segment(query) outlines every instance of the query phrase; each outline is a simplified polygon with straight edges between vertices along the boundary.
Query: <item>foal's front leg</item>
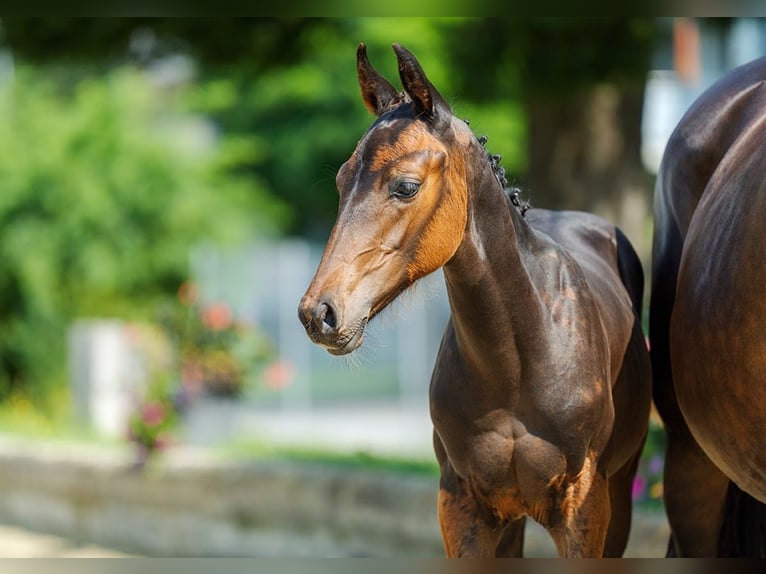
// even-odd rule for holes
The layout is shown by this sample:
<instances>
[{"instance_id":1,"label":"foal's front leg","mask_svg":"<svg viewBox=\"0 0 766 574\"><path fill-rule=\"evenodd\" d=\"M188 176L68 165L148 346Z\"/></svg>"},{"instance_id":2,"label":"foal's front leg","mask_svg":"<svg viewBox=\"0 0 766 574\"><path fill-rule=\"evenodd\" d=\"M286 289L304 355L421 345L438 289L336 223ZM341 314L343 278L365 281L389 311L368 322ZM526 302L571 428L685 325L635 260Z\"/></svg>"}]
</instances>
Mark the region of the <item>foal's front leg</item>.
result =
<instances>
[{"instance_id":1,"label":"foal's front leg","mask_svg":"<svg viewBox=\"0 0 766 574\"><path fill-rule=\"evenodd\" d=\"M438 497L438 519L447 558L466 557L474 557L493 558L505 529L484 504L478 501L468 487L466 481L457 476L452 468L443 468Z\"/></svg>"},{"instance_id":2,"label":"foal's front leg","mask_svg":"<svg viewBox=\"0 0 766 574\"><path fill-rule=\"evenodd\" d=\"M547 526L561 557L602 557L610 518L610 505L607 479L598 472L592 459L588 459L583 469L576 479L564 486L555 515L554 523Z\"/></svg>"}]
</instances>

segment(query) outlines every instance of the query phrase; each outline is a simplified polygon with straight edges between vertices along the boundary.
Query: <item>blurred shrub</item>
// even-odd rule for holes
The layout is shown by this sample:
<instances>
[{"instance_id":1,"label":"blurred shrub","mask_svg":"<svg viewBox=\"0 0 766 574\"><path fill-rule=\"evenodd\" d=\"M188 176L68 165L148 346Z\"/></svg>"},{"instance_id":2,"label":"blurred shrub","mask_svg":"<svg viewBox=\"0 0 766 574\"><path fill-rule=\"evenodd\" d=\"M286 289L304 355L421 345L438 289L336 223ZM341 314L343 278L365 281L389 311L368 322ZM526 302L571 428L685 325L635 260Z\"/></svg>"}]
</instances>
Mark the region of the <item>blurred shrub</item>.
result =
<instances>
[{"instance_id":1,"label":"blurred shrub","mask_svg":"<svg viewBox=\"0 0 766 574\"><path fill-rule=\"evenodd\" d=\"M174 433L180 421L179 413L173 399L174 380L168 376L155 376L150 382L143 395L137 398L135 408L128 418L128 440L132 442L136 449L135 456L135 464L141 468L157 452L169 446L175 441Z\"/></svg>"},{"instance_id":2,"label":"blurred shrub","mask_svg":"<svg viewBox=\"0 0 766 574\"><path fill-rule=\"evenodd\" d=\"M195 283L186 282L178 289L178 302L169 302L161 307L158 320L165 333L176 349L179 376L184 402L192 400L198 396L205 395L233 398L239 397L246 391L247 387L261 382L266 365L276 358L276 347L272 340L254 323L244 321L237 317L227 304L219 302L201 303Z\"/></svg>"},{"instance_id":3,"label":"blurred shrub","mask_svg":"<svg viewBox=\"0 0 766 574\"><path fill-rule=\"evenodd\" d=\"M134 319L150 317L161 297L175 294L176 287L187 278L188 249L196 240L239 241L255 234L280 230L289 214L254 178L237 175L234 168L257 152L245 135L223 140L202 119L181 113L177 91L194 90L195 86L159 89L146 75L124 67L102 76L73 79L71 74L51 74L45 69L18 68L12 80L0 86L0 386L0 399L15 391L39 396L64 374L65 329L69 320L76 316L116 316Z\"/></svg>"}]
</instances>

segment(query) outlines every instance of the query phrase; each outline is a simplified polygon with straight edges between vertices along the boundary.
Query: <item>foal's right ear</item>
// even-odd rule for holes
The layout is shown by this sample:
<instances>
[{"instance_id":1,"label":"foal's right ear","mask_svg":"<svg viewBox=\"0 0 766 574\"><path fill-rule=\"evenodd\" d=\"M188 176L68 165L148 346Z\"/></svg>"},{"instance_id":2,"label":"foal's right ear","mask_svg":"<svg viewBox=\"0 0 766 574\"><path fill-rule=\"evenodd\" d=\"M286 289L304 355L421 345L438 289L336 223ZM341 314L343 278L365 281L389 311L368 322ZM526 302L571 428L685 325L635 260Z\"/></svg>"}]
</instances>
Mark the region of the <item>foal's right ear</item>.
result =
<instances>
[{"instance_id":1,"label":"foal's right ear","mask_svg":"<svg viewBox=\"0 0 766 574\"><path fill-rule=\"evenodd\" d=\"M376 115L379 116L386 111L398 96L397 90L371 66L366 51L366 47L364 43L360 43L357 50L357 68L358 78L364 102L367 108Z\"/></svg>"}]
</instances>

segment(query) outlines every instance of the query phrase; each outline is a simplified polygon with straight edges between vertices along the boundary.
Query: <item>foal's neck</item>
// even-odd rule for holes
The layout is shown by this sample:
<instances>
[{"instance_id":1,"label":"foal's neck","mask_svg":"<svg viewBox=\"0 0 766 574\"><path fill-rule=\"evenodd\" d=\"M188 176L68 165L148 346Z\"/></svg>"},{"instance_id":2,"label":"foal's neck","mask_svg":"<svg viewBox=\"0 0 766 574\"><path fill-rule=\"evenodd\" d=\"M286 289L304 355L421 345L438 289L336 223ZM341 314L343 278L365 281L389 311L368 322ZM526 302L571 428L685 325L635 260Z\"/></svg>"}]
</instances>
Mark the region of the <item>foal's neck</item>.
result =
<instances>
[{"instance_id":1,"label":"foal's neck","mask_svg":"<svg viewBox=\"0 0 766 574\"><path fill-rule=\"evenodd\" d=\"M540 295L539 268L545 252L555 247L541 235L532 230L515 207L510 204L487 162L473 161L481 167L469 168L468 178L468 215L464 238L454 255L444 267L444 272L452 314L452 321L461 354L479 370L486 369L504 372L505 376L518 378L520 367L519 355L524 347L534 345L544 311Z\"/></svg>"}]
</instances>

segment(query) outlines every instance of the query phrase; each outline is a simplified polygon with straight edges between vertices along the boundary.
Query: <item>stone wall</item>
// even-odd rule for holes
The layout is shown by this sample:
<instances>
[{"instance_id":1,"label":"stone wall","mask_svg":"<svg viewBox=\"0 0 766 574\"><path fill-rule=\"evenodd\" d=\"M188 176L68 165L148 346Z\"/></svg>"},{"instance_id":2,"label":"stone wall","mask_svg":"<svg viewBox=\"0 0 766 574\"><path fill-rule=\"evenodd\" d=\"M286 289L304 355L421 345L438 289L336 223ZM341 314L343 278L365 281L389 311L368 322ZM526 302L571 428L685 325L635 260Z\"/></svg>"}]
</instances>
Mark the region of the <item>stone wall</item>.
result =
<instances>
[{"instance_id":1,"label":"stone wall","mask_svg":"<svg viewBox=\"0 0 766 574\"><path fill-rule=\"evenodd\" d=\"M0 522L64 537L79 543L100 545L139 555L185 557L219 556L256 557L442 557L443 553L436 516L437 479L433 477L345 469L314 464L264 461L238 462L215 460L203 451L176 451L142 472L132 469L130 453L113 448L99 449L89 445L49 444L0 438ZM661 512L637 513L627 556L662 556L667 543L667 525ZM555 550L545 531L529 520L525 547L527 556L555 556Z\"/></svg>"},{"instance_id":2,"label":"stone wall","mask_svg":"<svg viewBox=\"0 0 766 574\"><path fill-rule=\"evenodd\" d=\"M161 464L139 472L132 468L127 452L1 441L0 452L0 521L77 540L152 556L246 556L275 557L360 556L440 556L441 546L435 515L436 479L284 462L233 463L186 454L167 457Z\"/></svg>"}]
</instances>

